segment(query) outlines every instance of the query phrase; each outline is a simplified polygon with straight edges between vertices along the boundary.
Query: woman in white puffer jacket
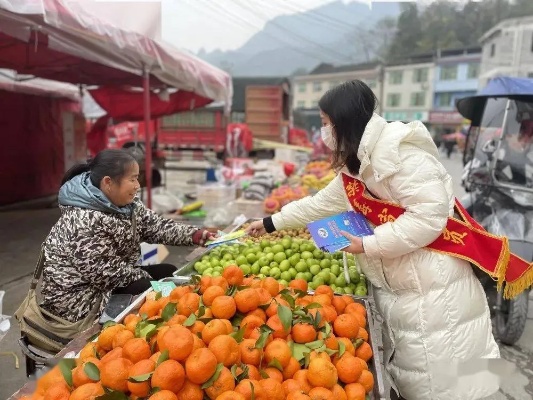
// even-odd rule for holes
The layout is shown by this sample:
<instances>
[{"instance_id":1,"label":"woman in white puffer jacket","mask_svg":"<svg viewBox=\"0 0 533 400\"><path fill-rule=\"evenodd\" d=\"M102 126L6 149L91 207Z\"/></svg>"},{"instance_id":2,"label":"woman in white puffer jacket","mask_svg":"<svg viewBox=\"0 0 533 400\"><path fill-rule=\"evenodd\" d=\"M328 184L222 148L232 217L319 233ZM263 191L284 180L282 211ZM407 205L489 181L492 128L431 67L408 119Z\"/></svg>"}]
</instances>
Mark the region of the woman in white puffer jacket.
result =
<instances>
[{"instance_id":1,"label":"woman in white puffer jacket","mask_svg":"<svg viewBox=\"0 0 533 400\"><path fill-rule=\"evenodd\" d=\"M357 254L362 270L373 285L376 306L384 321L384 364L401 396L408 400L470 400L484 398L497 390L497 381L487 382L481 371L482 358L499 358L499 349L493 337L489 310L483 289L469 263L458 258L425 249L443 232L448 218L454 214L454 198L452 180L438 159L438 151L427 130L421 122L405 124L398 122L389 123L375 113L376 99L370 88L359 80L347 82L328 91L319 102L323 124L322 139L333 151L333 166L363 181L370 192L378 198L401 205L407 211L394 221L375 227L373 235L364 238L350 237L352 245L344 250ZM328 186L315 195L286 205L279 213L250 225L249 232L255 235L282 229L302 227L310 222L351 209L344 190L342 178L339 174ZM467 368L470 372L468 377L464 372Z\"/></svg>"}]
</instances>

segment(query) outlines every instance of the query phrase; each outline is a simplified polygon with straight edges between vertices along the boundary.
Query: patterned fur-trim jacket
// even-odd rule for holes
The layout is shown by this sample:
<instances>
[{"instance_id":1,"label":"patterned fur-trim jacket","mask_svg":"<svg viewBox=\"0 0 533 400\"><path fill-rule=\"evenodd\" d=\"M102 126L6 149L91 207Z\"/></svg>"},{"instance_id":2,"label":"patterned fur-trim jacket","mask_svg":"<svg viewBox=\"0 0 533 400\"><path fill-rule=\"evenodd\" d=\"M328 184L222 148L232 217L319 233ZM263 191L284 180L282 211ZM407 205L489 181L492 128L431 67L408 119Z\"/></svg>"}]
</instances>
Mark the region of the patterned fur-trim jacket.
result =
<instances>
[{"instance_id":1,"label":"patterned fur-trim jacket","mask_svg":"<svg viewBox=\"0 0 533 400\"><path fill-rule=\"evenodd\" d=\"M136 200L132 206L136 225L136 235L133 235L131 215L99 211L82 207L60 206L62 215L51 231L44 244L45 262L42 286L42 307L56 315L73 322L84 318L101 300L100 311L105 307L111 291L116 288L126 286L132 282L141 278L149 278L148 274L136 266L141 256L140 249L140 242L171 245L192 245L192 235L198 228L162 218L144 206L141 201Z\"/></svg>"}]
</instances>

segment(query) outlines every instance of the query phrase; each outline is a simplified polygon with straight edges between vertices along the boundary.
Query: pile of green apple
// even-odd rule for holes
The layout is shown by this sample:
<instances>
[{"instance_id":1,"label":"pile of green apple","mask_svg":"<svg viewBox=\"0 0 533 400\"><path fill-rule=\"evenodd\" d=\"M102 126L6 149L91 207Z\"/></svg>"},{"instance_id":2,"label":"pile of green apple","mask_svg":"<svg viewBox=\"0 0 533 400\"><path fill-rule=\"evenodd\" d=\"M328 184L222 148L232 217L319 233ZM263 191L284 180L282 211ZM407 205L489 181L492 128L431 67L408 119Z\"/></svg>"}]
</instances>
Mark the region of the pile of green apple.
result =
<instances>
[{"instance_id":1,"label":"pile of green apple","mask_svg":"<svg viewBox=\"0 0 533 400\"><path fill-rule=\"evenodd\" d=\"M367 288L365 276L359 273L353 255L348 255L348 273L350 280L349 284L345 280L342 252L330 254L317 248L312 241L286 236L275 241L264 239L259 242L246 241L242 243L224 244L214 248L194 264L194 268L200 275L215 276L221 275L224 268L229 265L238 265L243 271L245 275L255 275L261 278L269 276L286 285L293 279L303 279L308 282L309 288L313 290L320 285L329 285L336 293L363 296L367 296Z\"/></svg>"}]
</instances>

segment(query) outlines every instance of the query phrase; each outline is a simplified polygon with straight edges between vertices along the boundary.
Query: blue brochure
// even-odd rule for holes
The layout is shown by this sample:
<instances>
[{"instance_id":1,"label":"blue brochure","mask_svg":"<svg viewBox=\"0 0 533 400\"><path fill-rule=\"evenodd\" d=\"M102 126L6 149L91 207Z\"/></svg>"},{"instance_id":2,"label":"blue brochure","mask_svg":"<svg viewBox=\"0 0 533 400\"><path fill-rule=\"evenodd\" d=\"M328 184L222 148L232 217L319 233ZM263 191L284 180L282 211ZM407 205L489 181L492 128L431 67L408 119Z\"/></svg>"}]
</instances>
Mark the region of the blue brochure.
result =
<instances>
[{"instance_id":1,"label":"blue brochure","mask_svg":"<svg viewBox=\"0 0 533 400\"><path fill-rule=\"evenodd\" d=\"M361 237L374 234L372 229L366 219L362 214L351 211L346 212L322 219L308 224L307 227L317 247L324 251L332 253L340 250L350 245L350 241L341 234L341 231L345 231L355 236Z\"/></svg>"}]
</instances>

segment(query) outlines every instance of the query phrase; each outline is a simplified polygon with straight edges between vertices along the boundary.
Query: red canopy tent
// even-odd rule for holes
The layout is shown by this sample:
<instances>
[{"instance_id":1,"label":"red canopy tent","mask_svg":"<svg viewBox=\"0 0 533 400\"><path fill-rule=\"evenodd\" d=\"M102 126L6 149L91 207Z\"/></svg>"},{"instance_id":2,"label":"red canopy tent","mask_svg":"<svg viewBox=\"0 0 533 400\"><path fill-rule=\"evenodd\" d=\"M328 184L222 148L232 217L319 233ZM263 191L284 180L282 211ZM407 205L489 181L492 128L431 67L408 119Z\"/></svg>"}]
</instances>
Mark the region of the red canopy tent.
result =
<instances>
[{"instance_id":1,"label":"red canopy tent","mask_svg":"<svg viewBox=\"0 0 533 400\"><path fill-rule=\"evenodd\" d=\"M0 68L8 68L23 74L71 83L101 86L120 86L143 87L144 119L148 127L150 119L151 89L175 88L189 92L207 100L224 102L228 111L231 106L232 90L231 77L226 73L191 55L133 32L127 32L106 23L87 13L75 2L64 0L0 0ZM148 193L147 203L151 207L151 153L146 152L146 178ZM146 134L146 148L150 148L150 135Z\"/></svg>"}]
</instances>

